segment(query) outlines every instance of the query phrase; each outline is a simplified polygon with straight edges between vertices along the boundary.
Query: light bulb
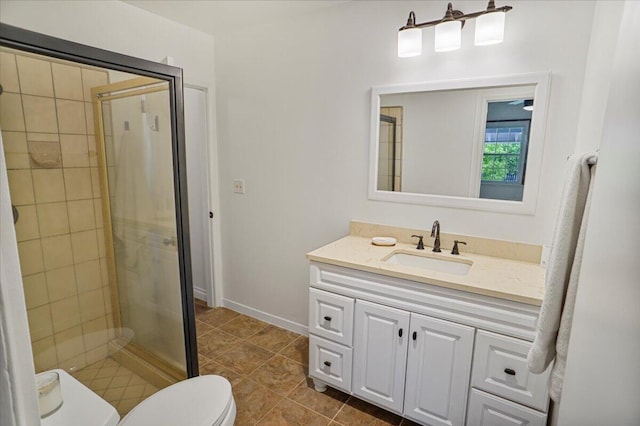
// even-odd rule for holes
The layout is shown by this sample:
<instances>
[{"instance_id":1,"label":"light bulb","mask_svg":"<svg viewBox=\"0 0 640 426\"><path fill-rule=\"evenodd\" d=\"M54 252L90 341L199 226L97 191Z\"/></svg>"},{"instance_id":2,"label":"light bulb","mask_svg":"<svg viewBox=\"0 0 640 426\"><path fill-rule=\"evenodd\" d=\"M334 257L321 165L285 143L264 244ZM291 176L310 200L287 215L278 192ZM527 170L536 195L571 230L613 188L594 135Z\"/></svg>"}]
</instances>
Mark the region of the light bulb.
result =
<instances>
[{"instance_id":1,"label":"light bulb","mask_svg":"<svg viewBox=\"0 0 640 426\"><path fill-rule=\"evenodd\" d=\"M496 44L501 43L504 38L505 16L505 12L490 12L492 13L487 13L480 16L476 19L475 28L475 45L480 46Z\"/></svg>"},{"instance_id":2,"label":"light bulb","mask_svg":"<svg viewBox=\"0 0 640 426\"><path fill-rule=\"evenodd\" d=\"M419 28L410 28L398 32L398 57L411 57L420 55L422 52L422 30Z\"/></svg>"},{"instance_id":3,"label":"light bulb","mask_svg":"<svg viewBox=\"0 0 640 426\"><path fill-rule=\"evenodd\" d=\"M450 51L459 49L461 45L461 21L457 21L449 21L443 22L435 26L435 52L441 52Z\"/></svg>"}]
</instances>

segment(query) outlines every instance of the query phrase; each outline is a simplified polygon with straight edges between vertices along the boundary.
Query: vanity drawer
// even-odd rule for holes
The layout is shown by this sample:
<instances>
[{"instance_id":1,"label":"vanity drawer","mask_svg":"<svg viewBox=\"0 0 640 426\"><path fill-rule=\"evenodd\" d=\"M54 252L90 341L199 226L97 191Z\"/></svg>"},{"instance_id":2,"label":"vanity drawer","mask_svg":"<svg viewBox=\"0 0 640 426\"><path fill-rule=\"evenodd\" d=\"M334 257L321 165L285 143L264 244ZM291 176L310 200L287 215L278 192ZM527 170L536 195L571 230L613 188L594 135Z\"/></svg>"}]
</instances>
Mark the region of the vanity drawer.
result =
<instances>
[{"instance_id":1,"label":"vanity drawer","mask_svg":"<svg viewBox=\"0 0 640 426\"><path fill-rule=\"evenodd\" d=\"M348 346L352 346L353 335L354 299L312 288L310 288L309 327L309 332L328 339Z\"/></svg>"},{"instance_id":2,"label":"vanity drawer","mask_svg":"<svg viewBox=\"0 0 640 426\"><path fill-rule=\"evenodd\" d=\"M352 363L352 349L316 336L310 334L309 339L309 372L310 376L343 391L351 392Z\"/></svg>"},{"instance_id":3,"label":"vanity drawer","mask_svg":"<svg viewBox=\"0 0 640 426\"><path fill-rule=\"evenodd\" d=\"M547 415L523 406L483 392L473 388L470 395L466 426L546 426Z\"/></svg>"},{"instance_id":4,"label":"vanity drawer","mask_svg":"<svg viewBox=\"0 0 640 426\"><path fill-rule=\"evenodd\" d=\"M541 374L534 374L529 371L527 365L527 355L532 343L479 330L477 333L472 371L472 386L477 388L545 412L547 411L549 400L547 388L550 368Z\"/></svg>"}]
</instances>

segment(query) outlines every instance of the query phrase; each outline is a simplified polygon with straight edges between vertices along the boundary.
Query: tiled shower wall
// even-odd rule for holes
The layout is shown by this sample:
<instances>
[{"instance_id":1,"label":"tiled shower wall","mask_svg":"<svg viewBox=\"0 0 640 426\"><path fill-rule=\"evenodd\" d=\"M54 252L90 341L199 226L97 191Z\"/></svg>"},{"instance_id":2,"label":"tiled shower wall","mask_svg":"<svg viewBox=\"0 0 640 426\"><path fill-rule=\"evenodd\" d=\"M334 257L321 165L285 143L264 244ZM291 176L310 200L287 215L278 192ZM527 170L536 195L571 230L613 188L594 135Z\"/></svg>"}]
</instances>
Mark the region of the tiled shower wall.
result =
<instances>
[{"instance_id":1,"label":"tiled shower wall","mask_svg":"<svg viewBox=\"0 0 640 426\"><path fill-rule=\"evenodd\" d=\"M0 54L0 79L4 92L0 97L0 122L6 157L11 198L19 214L16 229L36 372L52 368L77 369L106 357L109 331L113 326L107 274L101 200L96 151L96 142L90 88L108 83L108 72L48 60L3 50Z\"/></svg>"},{"instance_id":2,"label":"tiled shower wall","mask_svg":"<svg viewBox=\"0 0 640 426\"><path fill-rule=\"evenodd\" d=\"M379 144L378 181L378 190L391 191L393 186L396 191L401 191L402 181L402 170L403 108L401 107L382 107L379 113L396 118L396 132L395 136L396 154L394 159L393 150L393 126L389 124L380 125ZM395 161L395 173L393 173L392 163ZM391 185L393 181L396 185Z\"/></svg>"}]
</instances>

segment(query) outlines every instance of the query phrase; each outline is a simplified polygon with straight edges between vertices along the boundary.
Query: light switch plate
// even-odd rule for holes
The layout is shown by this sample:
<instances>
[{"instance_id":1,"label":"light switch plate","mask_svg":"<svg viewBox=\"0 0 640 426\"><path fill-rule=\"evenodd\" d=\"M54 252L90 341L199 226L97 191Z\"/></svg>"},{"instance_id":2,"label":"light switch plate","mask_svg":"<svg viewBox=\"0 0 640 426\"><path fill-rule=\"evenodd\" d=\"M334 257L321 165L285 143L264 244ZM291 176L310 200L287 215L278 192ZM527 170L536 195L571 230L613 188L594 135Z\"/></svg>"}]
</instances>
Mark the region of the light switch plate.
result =
<instances>
[{"instance_id":1,"label":"light switch plate","mask_svg":"<svg viewBox=\"0 0 640 426\"><path fill-rule=\"evenodd\" d=\"M233 182L233 192L239 194L244 194L245 192L245 181L242 179L235 179Z\"/></svg>"}]
</instances>

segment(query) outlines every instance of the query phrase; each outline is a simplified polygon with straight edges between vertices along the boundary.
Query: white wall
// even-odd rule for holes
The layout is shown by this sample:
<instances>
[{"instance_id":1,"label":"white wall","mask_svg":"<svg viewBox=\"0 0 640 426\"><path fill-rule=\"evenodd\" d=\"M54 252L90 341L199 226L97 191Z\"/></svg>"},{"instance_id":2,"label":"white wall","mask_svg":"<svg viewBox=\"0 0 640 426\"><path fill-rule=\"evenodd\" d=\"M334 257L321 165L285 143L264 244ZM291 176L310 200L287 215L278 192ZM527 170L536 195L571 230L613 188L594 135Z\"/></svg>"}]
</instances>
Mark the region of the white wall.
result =
<instances>
[{"instance_id":1,"label":"white wall","mask_svg":"<svg viewBox=\"0 0 640 426\"><path fill-rule=\"evenodd\" d=\"M603 135L603 126L612 73L614 55L616 51L615 46L617 42L624 1L612 0L596 1L584 81L576 141L576 152L594 151L600 146Z\"/></svg>"},{"instance_id":2,"label":"white wall","mask_svg":"<svg viewBox=\"0 0 640 426\"><path fill-rule=\"evenodd\" d=\"M562 184L563 168L567 157L574 150L583 79L594 7L594 2L556 1L552 2L512 1L513 10L508 13L505 42L495 46L473 47L473 22L463 30L463 46L458 52L433 53L433 30L424 30L425 53L420 57L400 59L396 53L397 29L405 23L410 10L415 10L419 21L434 19L444 14L444 2L354 1L292 20L259 26L216 38L217 98L221 168L221 200L223 220L225 298L302 324L307 322L308 265L304 253L347 234L349 220L353 219L427 229L435 219L440 219L444 231L535 243L550 242ZM541 71L553 72L543 172L537 212L532 216L501 214L371 201L367 197L370 86ZM246 195L232 194L232 179L246 179ZM455 6L464 11L473 11L486 5L464 0Z\"/></svg>"},{"instance_id":3,"label":"white wall","mask_svg":"<svg viewBox=\"0 0 640 426\"><path fill-rule=\"evenodd\" d=\"M168 56L173 57L175 66L183 68L185 84L206 88L208 93L209 111L208 122L210 147L208 155L213 172L211 179L211 209L218 212L217 154L215 116L214 41L212 36L177 23L119 1L23 1L3 0L0 4L0 19L3 23L92 46L157 62ZM222 279L220 261L220 224L216 221L214 225L214 280L220 287Z\"/></svg>"},{"instance_id":4,"label":"white wall","mask_svg":"<svg viewBox=\"0 0 640 426\"><path fill-rule=\"evenodd\" d=\"M478 143L475 139L477 90L457 90L426 93L381 95L381 106L403 106L402 129L402 192L408 192L441 195L466 196L469 194L469 180L472 165L471 161L472 147Z\"/></svg>"},{"instance_id":5,"label":"white wall","mask_svg":"<svg viewBox=\"0 0 640 426\"><path fill-rule=\"evenodd\" d=\"M558 425L640 425L640 317L640 266L638 262L640 247L640 146L637 139L640 132L640 105L637 98L640 93L640 24L640 2L627 1L624 9L614 61L609 95L603 129L603 136L591 207L567 361L567 366Z\"/></svg>"}]
</instances>

